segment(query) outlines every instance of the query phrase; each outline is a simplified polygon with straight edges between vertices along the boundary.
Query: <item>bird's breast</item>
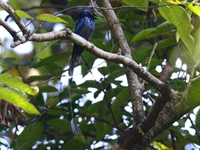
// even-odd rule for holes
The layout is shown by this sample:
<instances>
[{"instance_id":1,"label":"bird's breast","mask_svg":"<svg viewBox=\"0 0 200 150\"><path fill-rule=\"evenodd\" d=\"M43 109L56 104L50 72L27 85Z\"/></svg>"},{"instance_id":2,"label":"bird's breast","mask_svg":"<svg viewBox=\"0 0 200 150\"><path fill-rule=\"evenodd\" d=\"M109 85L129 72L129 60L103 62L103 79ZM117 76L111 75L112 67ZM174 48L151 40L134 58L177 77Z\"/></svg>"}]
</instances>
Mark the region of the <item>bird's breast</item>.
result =
<instances>
[{"instance_id":1,"label":"bird's breast","mask_svg":"<svg viewBox=\"0 0 200 150\"><path fill-rule=\"evenodd\" d=\"M94 20L91 19L87 17L85 19L84 17L83 25L79 34L79 35L83 37L87 40L91 40L90 39L92 36L94 32L95 24L94 25Z\"/></svg>"}]
</instances>

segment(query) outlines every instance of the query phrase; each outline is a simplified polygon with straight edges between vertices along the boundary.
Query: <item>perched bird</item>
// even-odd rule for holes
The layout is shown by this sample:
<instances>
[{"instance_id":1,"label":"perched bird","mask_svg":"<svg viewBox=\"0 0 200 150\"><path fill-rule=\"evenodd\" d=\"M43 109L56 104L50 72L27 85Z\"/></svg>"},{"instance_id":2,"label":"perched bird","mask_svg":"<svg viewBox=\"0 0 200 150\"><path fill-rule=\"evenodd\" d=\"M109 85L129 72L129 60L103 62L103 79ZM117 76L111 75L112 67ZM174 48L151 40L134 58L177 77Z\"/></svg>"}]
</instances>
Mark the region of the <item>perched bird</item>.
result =
<instances>
[{"instance_id":1,"label":"perched bird","mask_svg":"<svg viewBox=\"0 0 200 150\"><path fill-rule=\"evenodd\" d=\"M99 18L94 14L94 12L93 11L85 9L80 13L78 22L77 23L75 29L75 33L79 35L89 41L91 38L94 32L95 26L94 20ZM72 55L69 66L69 70L68 74L71 76L73 76L74 67L77 59L79 58L82 53L84 49L84 48L76 44L74 44Z\"/></svg>"}]
</instances>

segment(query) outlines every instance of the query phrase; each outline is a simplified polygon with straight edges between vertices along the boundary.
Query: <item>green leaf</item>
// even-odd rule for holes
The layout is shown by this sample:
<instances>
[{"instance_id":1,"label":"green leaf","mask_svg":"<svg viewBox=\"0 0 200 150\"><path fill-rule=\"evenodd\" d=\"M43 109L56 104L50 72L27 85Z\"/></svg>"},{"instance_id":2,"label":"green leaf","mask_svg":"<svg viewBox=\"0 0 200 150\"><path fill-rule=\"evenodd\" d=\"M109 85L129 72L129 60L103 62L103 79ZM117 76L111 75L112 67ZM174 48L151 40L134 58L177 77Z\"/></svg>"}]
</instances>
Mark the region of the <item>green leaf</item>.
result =
<instances>
[{"instance_id":1,"label":"green leaf","mask_svg":"<svg viewBox=\"0 0 200 150\"><path fill-rule=\"evenodd\" d=\"M174 37L170 38L166 38L162 40L159 41L157 46L156 49L157 50L163 50L163 49L171 46L176 44L176 41Z\"/></svg>"},{"instance_id":2,"label":"green leaf","mask_svg":"<svg viewBox=\"0 0 200 150\"><path fill-rule=\"evenodd\" d=\"M64 109L62 110L63 107L59 106L56 106L55 109L51 109L51 107L49 108L46 114L48 114L54 116L60 116L64 114L65 113ZM47 104L47 106L48 106L48 105Z\"/></svg>"},{"instance_id":3,"label":"green leaf","mask_svg":"<svg viewBox=\"0 0 200 150\"><path fill-rule=\"evenodd\" d=\"M33 19L30 15L25 12L21 10L16 10L15 12L19 18L22 18Z\"/></svg>"},{"instance_id":4,"label":"green leaf","mask_svg":"<svg viewBox=\"0 0 200 150\"><path fill-rule=\"evenodd\" d=\"M149 0L152 2L156 4L159 4L160 0Z\"/></svg>"},{"instance_id":5,"label":"green leaf","mask_svg":"<svg viewBox=\"0 0 200 150\"><path fill-rule=\"evenodd\" d=\"M123 106L124 102L125 104L129 98L130 95L129 92L128 88L124 88L119 94L117 94L116 98L112 105L112 110L115 111L121 106Z\"/></svg>"},{"instance_id":6,"label":"green leaf","mask_svg":"<svg viewBox=\"0 0 200 150\"><path fill-rule=\"evenodd\" d=\"M34 86L36 87L31 87L26 84L24 84L21 80L21 78L17 77L12 77L11 75L7 74L0 74L0 82L7 85L17 88L24 91L29 94L32 95L36 95L39 91L38 87Z\"/></svg>"},{"instance_id":7,"label":"green leaf","mask_svg":"<svg viewBox=\"0 0 200 150\"><path fill-rule=\"evenodd\" d=\"M64 60L70 57L71 55L72 54L68 52L64 52L66 53L63 53L55 55L50 56L46 58L42 59L37 63L32 66L35 68L40 67L48 64L48 65L54 62L61 61L59 60Z\"/></svg>"},{"instance_id":8,"label":"green leaf","mask_svg":"<svg viewBox=\"0 0 200 150\"><path fill-rule=\"evenodd\" d=\"M69 121L65 120L56 119L52 119L46 122L46 123L57 130L62 131L71 131L71 126Z\"/></svg>"},{"instance_id":9,"label":"green leaf","mask_svg":"<svg viewBox=\"0 0 200 150\"><path fill-rule=\"evenodd\" d=\"M199 5L195 6L197 5L193 5L193 3L189 3L189 5L187 5L190 10L194 13L200 17L200 9Z\"/></svg>"},{"instance_id":10,"label":"green leaf","mask_svg":"<svg viewBox=\"0 0 200 150\"><path fill-rule=\"evenodd\" d=\"M84 88L80 88L76 87L78 88L70 88L70 92L72 93L81 94L85 94L90 93L90 91Z\"/></svg>"},{"instance_id":11,"label":"green leaf","mask_svg":"<svg viewBox=\"0 0 200 150\"><path fill-rule=\"evenodd\" d=\"M62 149L73 150L75 149L76 150L90 149L88 144L84 136L82 135L84 134L79 133L81 134L77 134L72 137L74 138L71 138L66 142L65 143L62 147Z\"/></svg>"},{"instance_id":12,"label":"green leaf","mask_svg":"<svg viewBox=\"0 0 200 150\"><path fill-rule=\"evenodd\" d=\"M56 16L49 14L40 14L42 15L38 15L35 19L37 20L41 20L49 22L58 23L62 23L67 24L67 22L59 17L57 16Z\"/></svg>"},{"instance_id":13,"label":"green leaf","mask_svg":"<svg viewBox=\"0 0 200 150\"><path fill-rule=\"evenodd\" d=\"M82 84L80 86L84 88L92 87L90 88L94 87L92 88L98 88L98 86L96 82L97 81L92 80L88 80L86 81Z\"/></svg>"},{"instance_id":14,"label":"green leaf","mask_svg":"<svg viewBox=\"0 0 200 150\"><path fill-rule=\"evenodd\" d=\"M178 0L166 0L167 3L174 4L175 5L184 4L188 1L186 0L180 1Z\"/></svg>"},{"instance_id":15,"label":"green leaf","mask_svg":"<svg viewBox=\"0 0 200 150\"><path fill-rule=\"evenodd\" d=\"M40 93L47 92L58 92L59 93L57 89L53 86L47 85L43 85L39 86L39 89Z\"/></svg>"},{"instance_id":16,"label":"green leaf","mask_svg":"<svg viewBox=\"0 0 200 150\"><path fill-rule=\"evenodd\" d=\"M159 142L154 141L153 144L154 147L158 149L164 149L162 150L166 149L166 150L170 148L168 147L167 147L163 144Z\"/></svg>"},{"instance_id":17,"label":"green leaf","mask_svg":"<svg viewBox=\"0 0 200 150\"><path fill-rule=\"evenodd\" d=\"M43 130L43 128L44 128L42 123L41 122L37 122L30 131L30 127L31 129L32 124L31 124L26 127L25 128L21 134L17 137L17 144L16 149L27 150L32 148L32 147L36 142L37 140L38 142L39 136L40 138Z\"/></svg>"},{"instance_id":18,"label":"green leaf","mask_svg":"<svg viewBox=\"0 0 200 150\"><path fill-rule=\"evenodd\" d=\"M48 64L44 66L43 66L46 70L54 76L61 76L62 72L63 72L63 68L59 66L59 65L55 63L50 63L52 64Z\"/></svg>"},{"instance_id":19,"label":"green leaf","mask_svg":"<svg viewBox=\"0 0 200 150\"><path fill-rule=\"evenodd\" d=\"M104 76L105 76L109 73L110 69L111 68L105 67L101 67L97 69L99 70L98 71Z\"/></svg>"},{"instance_id":20,"label":"green leaf","mask_svg":"<svg viewBox=\"0 0 200 150\"><path fill-rule=\"evenodd\" d=\"M196 124L200 129L200 109L199 109L196 116Z\"/></svg>"},{"instance_id":21,"label":"green leaf","mask_svg":"<svg viewBox=\"0 0 200 150\"><path fill-rule=\"evenodd\" d=\"M37 110L33 104L29 103L27 98L22 92L15 90L17 89L11 88L5 88L1 86L0 89L0 98L13 104L16 106L20 107L25 111L30 114L40 114L38 110Z\"/></svg>"},{"instance_id":22,"label":"green leaf","mask_svg":"<svg viewBox=\"0 0 200 150\"><path fill-rule=\"evenodd\" d=\"M194 61L194 65L198 64L200 59L200 51L199 50L200 44L199 40L200 42L200 28L198 27L195 31L193 35L193 36L195 40L195 46L192 56ZM199 66L197 67L199 68ZM197 70L199 71L199 69Z\"/></svg>"},{"instance_id":23,"label":"green leaf","mask_svg":"<svg viewBox=\"0 0 200 150\"><path fill-rule=\"evenodd\" d=\"M50 1L48 0L42 0L40 4L42 6L44 4L48 3Z\"/></svg>"},{"instance_id":24,"label":"green leaf","mask_svg":"<svg viewBox=\"0 0 200 150\"><path fill-rule=\"evenodd\" d=\"M167 21L171 22L176 26L178 33L179 34L181 39L187 48L191 55L192 51L193 53L194 47L194 39L191 35L191 31L193 30L193 26L191 24L191 18L187 11L182 7L175 5L170 5L172 6L163 7L159 7L158 9L160 13ZM165 2L164 4L166 4Z\"/></svg>"},{"instance_id":25,"label":"green leaf","mask_svg":"<svg viewBox=\"0 0 200 150\"><path fill-rule=\"evenodd\" d=\"M52 98L48 98L48 100L46 102L46 106L52 106L50 107L56 106L59 101L60 103L60 99L58 97L54 98L50 97Z\"/></svg>"},{"instance_id":26,"label":"green leaf","mask_svg":"<svg viewBox=\"0 0 200 150\"><path fill-rule=\"evenodd\" d=\"M143 30L134 36L132 40L130 41L133 42L137 42L137 41L151 38L164 34L170 31L176 27L171 23L167 21L154 28L151 28Z\"/></svg>"},{"instance_id":27,"label":"green leaf","mask_svg":"<svg viewBox=\"0 0 200 150\"><path fill-rule=\"evenodd\" d=\"M68 26L75 27L75 22L72 18L71 16L65 15L61 15L63 16L59 16L59 17L67 22L68 22Z\"/></svg>"},{"instance_id":28,"label":"green leaf","mask_svg":"<svg viewBox=\"0 0 200 150\"><path fill-rule=\"evenodd\" d=\"M84 145L88 145L86 140L84 136L82 135L84 134L79 134L75 135L73 139L76 140L80 141L80 143Z\"/></svg>"},{"instance_id":29,"label":"green leaf","mask_svg":"<svg viewBox=\"0 0 200 150\"><path fill-rule=\"evenodd\" d=\"M75 150L73 149L79 150L83 150L83 146L81 145L79 141L75 140L71 140L67 142L62 146L62 149L71 150Z\"/></svg>"},{"instance_id":30,"label":"green leaf","mask_svg":"<svg viewBox=\"0 0 200 150\"><path fill-rule=\"evenodd\" d=\"M119 68L121 69L115 70L111 73L113 74L111 74L106 78L105 79L103 82L104 83L109 83L107 84L113 83L116 81L113 79L117 79L116 78L121 76L124 75L124 68Z\"/></svg>"},{"instance_id":31,"label":"green leaf","mask_svg":"<svg viewBox=\"0 0 200 150\"><path fill-rule=\"evenodd\" d=\"M41 81L48 80L53 76L51 75L46 75L42 76L30 76L27 80L28 84L29 83L37 81Z\"/></svg>"},{"instance_id":32,"label":"green leaf","mask_svg":"<svg viewBox=\"0 0 200 150\"><path fill-rule=\"evenodd\" d=\"M96 140L99 141L103 139L106 133L107 124L103 122L97 121L95 121L95 127L97 131L96 136Z\"/></svg>"},{"instance_id":33,"label":"green leaf","mask_svg":"<svg viewBox=\"0 0 200 150\"><path fill-rule=\"evenodd\" d=\"M45 54L43 54L46 49L48 50L48 48L56 43L57 43L61 40L53 40L55 41L43 42L41 47L40 50L39 49L36 55L35 54L35 59L39 59L37 57L41 58L45 57L43 55Z\"/></svg>"},{"instance_id":34,"label":"green leaf","mask_svg":"<svg viewBox=\"0 0 200 150\"><path fill-rule=\"evenodd\" d=\"M148 4L148 0L141 0L143 1L139 0L121 0L127 5L132 6L136 6L137 7L138 5L138 9L145 11L147 11Z\"/></svg>"},{"instance_id":35,"label":"green leaf","mask_svg":"<svg viewBox=\"0 0 200 150\"><path fill-rule=\"evenodd\" d=\"M3 63L11 63L15 61L16 59L17 58L11 57L4 58L0 57L0 61Z\"/></svg>"},{"instance_id":36,"label":"green leaf","mask_svg":"<svg viewBox=\"0 0 200 150\"><path fill-rule=\"evenodd\" d=\"M152 46L142 46L144 47L140 47L134 50L132 54L133 60L134 60L138 63L140 63L146 58L149 56L153 48Z\"/></svg>"},{"instance_id":37,"label":"green leaf","mask_svg":"<svg viewBox=\"0 0 200 150\"><path fill-rule=\"evenodd\" d=\"M5 57L7 58L0 57L0 61L3 63L8 63L8 64L13 62L17 59L16 58L12 57Z\"/></svg>"}]
</instances>

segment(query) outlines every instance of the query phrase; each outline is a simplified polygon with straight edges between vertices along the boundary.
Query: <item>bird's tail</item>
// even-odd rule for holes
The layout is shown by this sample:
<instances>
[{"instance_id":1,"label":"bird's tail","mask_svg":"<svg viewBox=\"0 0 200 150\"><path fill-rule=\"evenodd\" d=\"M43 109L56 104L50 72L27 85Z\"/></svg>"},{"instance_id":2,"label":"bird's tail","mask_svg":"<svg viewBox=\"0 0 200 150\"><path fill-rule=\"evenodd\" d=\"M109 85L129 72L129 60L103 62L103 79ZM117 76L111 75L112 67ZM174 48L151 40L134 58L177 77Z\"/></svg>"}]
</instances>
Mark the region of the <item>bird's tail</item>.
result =
<instances>
[{"instance_id":1,"label":"bird's tail","mask_svg":"<svg viewBox=\"0 0 200 150\"><path fill-rule=\"evenodd\" d=\"M71 76L73 76L74 67L77 59L79 58L82 53L84 48L79 46L79 45L74 44L74 46L73 50L72 55L69 66L69 70L68 74Z\"/></svg>"}]
</instances>

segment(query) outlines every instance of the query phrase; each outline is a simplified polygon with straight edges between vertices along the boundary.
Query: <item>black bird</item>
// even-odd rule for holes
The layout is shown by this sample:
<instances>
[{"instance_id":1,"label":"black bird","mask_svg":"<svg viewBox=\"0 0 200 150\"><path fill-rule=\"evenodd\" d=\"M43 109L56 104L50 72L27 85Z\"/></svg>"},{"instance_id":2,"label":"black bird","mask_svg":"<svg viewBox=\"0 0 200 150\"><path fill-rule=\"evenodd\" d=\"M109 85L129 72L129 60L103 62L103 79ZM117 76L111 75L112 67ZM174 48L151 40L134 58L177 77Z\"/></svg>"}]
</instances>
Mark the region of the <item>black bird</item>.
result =
<instances>
[{"instance_id":1,"label":"black bird","mask_svg":"<svg viewBox=\"0 0 200 150\"><path fill-rule=\"evenodd\" d=\"M77 23L75 29L75 33L79 35L89 41L91 38L94 32L95 26L94 20L99 18L94 14L94 12L93 11L85 9L80 13L78 22ZM68 74L71 76L73 76L74 67L77 59L79 58L82 53L84 49L84 48L76 44L74 44L72 55L69 66L69 70Z\"/></svg>"}]
</instances>

